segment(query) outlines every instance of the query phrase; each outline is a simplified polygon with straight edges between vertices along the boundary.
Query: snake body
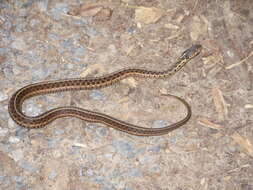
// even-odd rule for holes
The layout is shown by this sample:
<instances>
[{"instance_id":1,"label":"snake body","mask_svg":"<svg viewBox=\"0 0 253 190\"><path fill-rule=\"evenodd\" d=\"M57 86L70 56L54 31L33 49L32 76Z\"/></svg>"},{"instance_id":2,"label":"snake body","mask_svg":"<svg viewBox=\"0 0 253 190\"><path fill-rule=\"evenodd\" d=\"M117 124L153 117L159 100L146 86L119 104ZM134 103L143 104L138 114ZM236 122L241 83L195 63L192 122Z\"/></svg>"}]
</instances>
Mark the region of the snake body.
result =
<instances>
[{"instance_id":1,"label":"snake body","mask_svg":"<svg viewBox=\"0 0 253 190\"><path fill-rule=\"evenodd\" d=\"M165 78L171 76L177 72L190 60L199 54L202 48L201 45L194 45L183 52L173 68L163 71L153 71L142 69L131 68L112 73L105 76L86 79L81 78L56 80L36 83L25 86L14 93L10 99L8 109L11 117L18 125L29 128L41 128L58 118L65 117L76 117L89 122L93 122L102 123L108 126L127 133L140 136L153 136L165 134L185 124L191 118L191 109L186 101L176 96L170 95L181 101L187 108L188 112L186 117L178 122L162 128L147 128L134 125L125 122L104 114L71 106L60 107L53 109L34 117L27 116L22 111L22 105L25 100L31 97L39 95L59 92L63 91L84 90L88 90L102 88L116 83L128 77L137 77L160 78Z\"/></svg>"}]
</instances>

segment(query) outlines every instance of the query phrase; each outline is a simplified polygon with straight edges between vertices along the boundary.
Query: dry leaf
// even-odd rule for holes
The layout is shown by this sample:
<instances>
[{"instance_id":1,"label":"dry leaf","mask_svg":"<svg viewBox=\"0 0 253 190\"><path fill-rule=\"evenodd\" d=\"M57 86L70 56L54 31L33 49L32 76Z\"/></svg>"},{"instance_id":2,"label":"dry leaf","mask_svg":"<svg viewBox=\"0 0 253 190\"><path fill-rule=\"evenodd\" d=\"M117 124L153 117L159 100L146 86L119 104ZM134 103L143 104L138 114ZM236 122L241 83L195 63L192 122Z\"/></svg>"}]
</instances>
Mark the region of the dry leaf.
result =
<instances>
[{"instance_id":1,"label":"dry leaf","mask_svg":"<svg viewBox=\"0 0 253 190\"><path fill-rule=\"evenodd\" d=\"M98 21L102 21L109 20L110 19L112 14L112 10L109 8L103 8L95 15L95 19Z\"/></svg>"},{"instance_id":2,"label":"dry leaf","mask_svg":"<svg viewBox=\"0 0 253 190\"><path fill-rule=\"evenodd\" d=\"M82 7L81 5L80 14L80 15L84 17L87 16L93 16L97 14L97 13L103 9L103 6L99 5L83 5Z\"/></svg>"},{"instance_id":3,"label":"dry leaf","mask_svg":"<svg viewBox=\"0 0 253 190\"><path fill-rule=\"evenodd\" d=\"M249 139L243 137L239 134L236 132L231 136L234 141L238 144L239 144L241 148L243 148L248 155L253 157L253 146L252 144L249 140Z\"/></svg>"},{"instance_id":4,"label":"dry leaf","mask_svg":"<svg viewBox=\"0 0 253 190\"><path fill-rule=\"evenodd\" d=\"M176 30L179 29L179 26L169 23L168 23L164 25L166 27L164 28L172 29Z\"/></svg>"},{"instance_id":5,"label":"dry leaf","mask_svg":"<svg viewBox=\"0 0 253 190\"><path fill-rule=\"evenodd\" d=\"M218 113L218 119L221 121L223 121L227 115L228 114L227 105L223 97L221 90L216 87L214 89L213 87L212 93L213 99L215 106L216 110Z\"/></svg>"},{"instance_id":6,"label":"dry leaf","mask_svg":"<svg viewBox=\"0 0 253 190\"><path fill-rule=\"evenodd\" d=\"M163 11L160 9L154 7L148 8L149 7L145 7L139 6L141 7L136 8L135 13L135 19L138 23L139 22L147 24L154 23L158 21L161 17L163 15Z\"/></svg>"},{"instance_id":7,"label":"dry leaf","mask_svg":"<svg viewBox=\"0 0 253 190\"><path fill-rule=\"evenodd\" d=\"M211 129L216 129L220 130L224 128L223 126L213 123L206 118L198 118L198 123L206 127L213 128Z\"/></svg>"},{"instance_id":8,"label":"dry leaf","mask_svg":"<svg viewBox=\"0 0 253 190\"><path fill-rule=\"evenodd\" d=\"M72 7L72 8L68 13L69 15L76 16L80 16L84 17L89 16L93 16L97 14L97 13L103 9L103 6L102 5L92 4L83 4L81 5Z\"/></svg>"}]
</instances>

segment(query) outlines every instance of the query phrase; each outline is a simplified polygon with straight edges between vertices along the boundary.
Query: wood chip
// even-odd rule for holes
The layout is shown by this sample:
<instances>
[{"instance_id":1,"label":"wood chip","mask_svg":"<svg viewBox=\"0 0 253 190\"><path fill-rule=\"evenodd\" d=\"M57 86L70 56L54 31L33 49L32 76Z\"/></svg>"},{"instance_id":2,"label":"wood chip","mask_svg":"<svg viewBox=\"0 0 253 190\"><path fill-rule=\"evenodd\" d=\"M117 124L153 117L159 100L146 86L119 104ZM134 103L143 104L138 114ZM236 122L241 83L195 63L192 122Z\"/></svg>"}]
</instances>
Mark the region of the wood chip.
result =
<instances>
[{"instance_id":1,"label":"wood chip","mask_svg":"<svg viewBox=\"0 0 253 190\"><path fill-rule=\"evenodd\" d=\"M212 94L215 107L215 108L218 113L218 117L219 121L223 121L227 116L228 112L227 105L223 97L221 90L217 87L216 87L212 89Z\"/></svg>"},{"instance_id":2,"label":"wood chip","mask_svg":"<svg viewBox=\"0 0 253 190\"><path fill-rule=\"evenodd\" d=\"M71 146L76 147L87 148L87 145L85 144L79 143L75 143Z\"/></svg>"},{"instance_id":3,"label":"wood chip","mask_svg":"<svg viewBox=\"0 0 253 190\"><path fill-rule=\"evenodd\" d=\"M168 90L166 88L162 88L159 90L160 94L168 94Z\"/></svg>"},{"instance_id":4,"label":"wood chip","mask_svg":"<svg viewBox=\"0 0 253 190\"><path fill-rule=\"evenodd\" d=\"M117 102L120 104L121 104L125 103L129 101L129 97L127 96L125 97L124 97L118 100Z\"/></svg>"},{"instance_id":5,"label":"wood chip","mask_svg":"<svg viewBox=\"0 0 253 190\"><path fill-rule=\"evenodd\" d=\"M234 141L244 150L246 154L252 157L253 157L253 146L251 142L250 143L249 139L246 138L241 136L241 135L236 132L231 136Z\"/></svg>"},{"instance_id":6,"label":"wood chip","mask_svg":"<svg viewBox=\"0 0 253 190\"><path fill-rule=\"evenodd\" d=\"M195 152L195 151L199 150L199 145L197 144L190 144L185 146L184 147L184 151L187 152Z\"/></svg>"},{"instance_id":7,"label":"wood chip","mask_svg":"<svg viewBox=\"0 0 253 190\"><path fill-rule=\"evenodd\" d=\"M164 27L170 29L175 30L179 29L179 26L169 23L168 23L164 25Z\"/></svg>"},{"instance_id":8,"label":"wood chip","mask_svg":"<svg viewBox=\"0 0 253 190\"><path fill-rule=\"evenodd\" d=\"M135 18L136 22L138 22L148 24L154 23L158 21L162 16L163 14L163 10L153 7L144 7L140 6L135 9Z\"/></svg>"},{"instance_id":9,"label":"wood chip","mask_svg":"<svg viewBox=\"0 0 253 190\"><path fill-rule=\"evenodd\" d=\"M122 82L123 83L130 85L129 86L134 88L137 87L137 83L138 84L136 80L132 77L128 77L130 78L123 79Z\"/></svg>"},{"instance_id":10,"label":"wood chip","mask_svg":"<svg viewBox=\"0 0 253 190\"><path fill-rule=\"evenodd\" d=\"M246 109L252 109L253 108L253 104L247 104L243 107Z\"/></svg>"},{"instance_id":11,"label":"wood chip","mask_svg":"<svg viewBox=\"0 0 253 190\"><path fill-rule=\"evenodd\" d=\"M209 128L220 130L225 128L224 127L218 124L216 124L210 121L206 118L201 118L203 117L199 118L198 117L198 122L199 124Z\"/></svg>"}]
</instances>

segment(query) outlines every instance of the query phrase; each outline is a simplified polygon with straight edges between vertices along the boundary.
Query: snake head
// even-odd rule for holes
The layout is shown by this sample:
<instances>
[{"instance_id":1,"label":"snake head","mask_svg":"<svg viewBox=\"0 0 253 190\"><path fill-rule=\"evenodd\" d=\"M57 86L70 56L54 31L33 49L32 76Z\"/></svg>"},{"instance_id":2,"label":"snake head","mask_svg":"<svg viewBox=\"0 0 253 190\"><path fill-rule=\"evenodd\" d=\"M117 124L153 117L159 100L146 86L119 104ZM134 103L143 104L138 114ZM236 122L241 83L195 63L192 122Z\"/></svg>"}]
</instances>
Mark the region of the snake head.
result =
<instances>
[{"instance_id":1,"label":"snake head","mask_svg":"<svg viewBox=\"0 0 253 190\"><path fill-rule=\"evenodd\" d=\"M202 46L198 44L194 44L196 45L193 45L182 53L180 57L181 60L189 60L193 58L198 55L201 51L202 50Z\"/></svg>"}]
</instances>

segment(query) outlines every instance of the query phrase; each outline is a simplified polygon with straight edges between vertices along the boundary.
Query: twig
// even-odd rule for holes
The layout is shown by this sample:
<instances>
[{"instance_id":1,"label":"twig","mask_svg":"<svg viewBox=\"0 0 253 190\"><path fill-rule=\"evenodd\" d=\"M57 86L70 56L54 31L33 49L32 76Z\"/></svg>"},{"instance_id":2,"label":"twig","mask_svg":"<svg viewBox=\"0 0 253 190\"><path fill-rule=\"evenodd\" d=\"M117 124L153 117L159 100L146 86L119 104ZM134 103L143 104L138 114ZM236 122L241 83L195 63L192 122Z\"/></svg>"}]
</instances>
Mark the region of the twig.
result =
<instances>
[{"instance_id":1,"label":"twig","mask_svg":"<svg viewBox=\"0 0 253 190\"><path fill-rule=\"evenodd\" d=\"M253 55L253 50L249 55L240 61L231 65L230 65L224 68L228 69L231 69L244 63L247 59Z\"/></svg>"}]
</instances>

